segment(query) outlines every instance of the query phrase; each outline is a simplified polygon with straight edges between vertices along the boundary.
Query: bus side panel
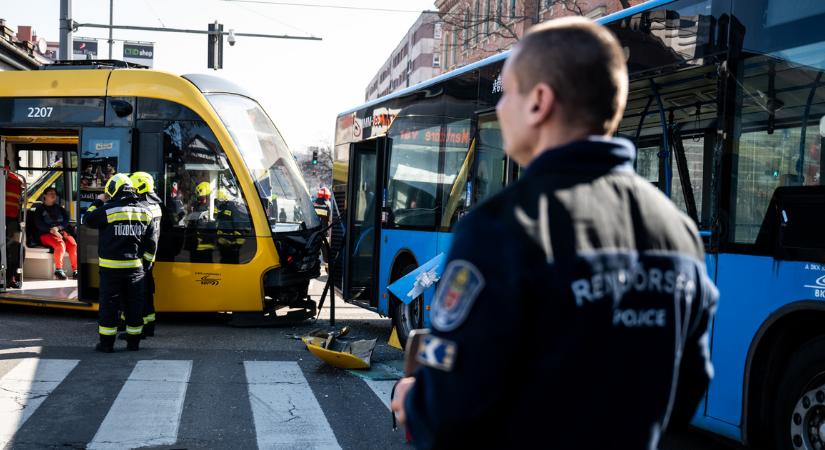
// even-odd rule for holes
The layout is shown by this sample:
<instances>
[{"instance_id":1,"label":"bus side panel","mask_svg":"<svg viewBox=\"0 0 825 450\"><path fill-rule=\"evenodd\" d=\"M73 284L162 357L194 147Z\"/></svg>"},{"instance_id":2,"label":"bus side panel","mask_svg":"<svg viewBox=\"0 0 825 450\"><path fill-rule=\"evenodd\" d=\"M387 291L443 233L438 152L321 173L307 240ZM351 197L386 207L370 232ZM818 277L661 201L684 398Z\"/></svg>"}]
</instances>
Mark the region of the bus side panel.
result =
<instances>
[{"instance_id":1,"label":"bus side panel","mask_svg":"<svg viewBox=\"0 0 825 450\"><path fill-rule=\"evenodd\" d=\"M437 255L437 233L430 231L423 231L388 229L382 229L381 234L378 289L379 297L378 312L388 317L390 308L388 286L394 259L400 251L406 250L413 254L418 265L425 263ZM425 294L425 304L429 304L433 289L429 289Z\"/></svg>"},{"instance_id":2,"label":"bus side panel","mask_svg":"<svg viewBox=\"0 0 825 450\"><path fill-rule=\"evenodd\" d=\"M738 427L722 421L704 415L700 412L704 409L704 400L700 405L700 410L691 422L691 424L701 429L720 435L738 442L742 442L741 433L741 429Z\"/></svg>"},{"instance_id":3,"label":"bus side panel","mask_svg":"<svg viewBox=\"0 0 825 450\"><path fill-rule=\"evenodd\" d=\"M719 254L717 285L721 293L713 329L712 346L712 358L715 374L709 388L707 400L707 416L740 428L742 421L743 387L745 366L750 345L759 328L772 313L784 305L801 300L820 299L825 295L825 285L817 286L817 280L825 274L819 264L789 261L777 261L770 257L733 254Z\"/></svg>"}]
</instances>

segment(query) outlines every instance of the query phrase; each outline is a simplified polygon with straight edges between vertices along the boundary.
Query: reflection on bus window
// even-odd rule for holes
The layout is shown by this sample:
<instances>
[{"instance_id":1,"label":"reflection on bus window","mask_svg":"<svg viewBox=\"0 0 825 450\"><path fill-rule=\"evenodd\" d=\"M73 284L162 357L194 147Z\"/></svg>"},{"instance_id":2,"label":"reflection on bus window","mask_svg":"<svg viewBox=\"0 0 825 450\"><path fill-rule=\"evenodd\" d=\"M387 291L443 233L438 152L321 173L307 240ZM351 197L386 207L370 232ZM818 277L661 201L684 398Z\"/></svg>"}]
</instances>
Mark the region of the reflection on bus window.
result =
<instances>
[{"instance_id":1,"label":"reflection on bus window","mask_svg":"<svg viewBox=\"0 0 825 450\"><path fill-rule=\"evenodd\" d=\"M162 220L162 230L178 229L184 233L174 233L175 241L170 243L174 248L161 249L177 256L183 250L188 250L190 262L215 262L215 250L219 250L221 235L228 233L239 238L250 234L252 229L248 211L240 192L237 181L220 147L211 131L204 123L196 121L176 121L169 124L163 131L163 140L165 172L164 176L165 208ZM230 204L235 217L228 221L222 218Z\"/></svg>"},{"instance_id":2,"label":"reflection on bus window","mask_svg":"<svg viewBox=\"0 0 825 450\"><path fill-rule=\"evenodd\" d=\"M808 186L821 184L820 172L822 139L819 128L820 120L825 113L825 88L818 84L811 84L820 72L812 68L775 60L764 56L746 59L744 81L741 86L742 107L740 115L742 132L739 136L734 180L736 184L733 192L735 207L731 228L733 241L737 243L754 243L761 227L774 191L781 186Z\"/></svg>"},{"instance_id":3,"label":"reflection on bus window","mask_svg":"<svg viewBox=\"0 0 825 450\"><path fill-rule=\"evenodd\" d=\"M320 221L315 213L307 188L300 173L294 158L276 127L258 104L250 99L236 95L214 94L207 97L224 123L253 177L273 231L294 231L302 228L311 229L320 226Z\"/></svg>"},{"instance_id":4,"label":"reflection on bus window","mask_svg":"<svg viewBox=\"0 0 825 450\"><path fill-rule=\"evenodd\" d=\"M439 177L439 154L440 150L438 139L433 140L433 136L439 136L442 128L441 124L429 125L407 122L403 128L399 122L391 131L392 145L390 154L389 177L387 189L391 224L398 226L408 226L433 228L436 224L436 199Z\"/></svg>"},{"instance_id":5,"label":"reflection on bus window","mask_svg":"<svg viewBox=\"0 0 825 450\"><path fill-rule=\"evenodd\" d=\"M479 117L477 152L477 166L474 181L474 194L473 202L478 203L503 189L506 181L506 157L504 151L500 125L494 113Z\"/></svg>"}]
</instances>

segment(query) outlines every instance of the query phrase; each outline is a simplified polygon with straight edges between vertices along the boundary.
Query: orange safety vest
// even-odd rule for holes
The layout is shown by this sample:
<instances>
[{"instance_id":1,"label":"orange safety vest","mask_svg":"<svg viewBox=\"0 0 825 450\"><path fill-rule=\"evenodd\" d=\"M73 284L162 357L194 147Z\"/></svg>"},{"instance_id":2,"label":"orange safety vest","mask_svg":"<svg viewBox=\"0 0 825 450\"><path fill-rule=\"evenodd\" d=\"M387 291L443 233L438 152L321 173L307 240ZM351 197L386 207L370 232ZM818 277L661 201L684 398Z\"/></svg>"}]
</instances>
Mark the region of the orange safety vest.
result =
<instances>
[{"instance_id":1,"label":"orange safety vest","mask_svg":"<svg viewBox=\"0 0 825 450\"><path fill-rule=\"evenodd\" d=\"M18 219L21 208L21 201L23 185L23 181L21 177L13 172L9 172L6 181L6 218Z\"/></svg>"}]
</instances>

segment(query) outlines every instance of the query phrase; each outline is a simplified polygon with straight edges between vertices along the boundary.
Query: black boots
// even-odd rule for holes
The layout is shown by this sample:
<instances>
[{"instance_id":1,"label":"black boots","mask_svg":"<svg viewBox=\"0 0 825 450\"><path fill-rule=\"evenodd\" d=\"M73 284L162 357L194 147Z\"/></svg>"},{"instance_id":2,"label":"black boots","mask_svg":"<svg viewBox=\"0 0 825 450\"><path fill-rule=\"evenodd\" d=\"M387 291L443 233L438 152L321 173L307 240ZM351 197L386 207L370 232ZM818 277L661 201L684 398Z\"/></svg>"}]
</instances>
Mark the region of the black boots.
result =
<instances>
[{"instance_id":1,"label":"black boots","mask_svg":"<svg viewBox=\"0 0 825 450\"><path fill-rule=\"evenodd\" d=\"M95 350L99 352L107 353L111 353L114 351L115 335L108 336L110 335L100 335L100 342L96 345Z\"/></svg>"},{"instance_id":2,"label":"black boots","mask_svg":"<svg viewBox=\"0 0 825 450\"><path fill-rule=\"evenodd\" d=\"M143 333L144 337L153 337L155 333L155 323L154 321L146 323L143 327Z\"/></svg>"},{"instance_id":3,"label":"black boots","mask_svg":"<svg viewBox=\"0 0 825 450\"><path fill-rule=\"evenodd\" d=\"M128 334L126 337L127 346L127 350L132 351L138 351L140 343L141 338L141 334Z\"/></svg>"}]
</instances>

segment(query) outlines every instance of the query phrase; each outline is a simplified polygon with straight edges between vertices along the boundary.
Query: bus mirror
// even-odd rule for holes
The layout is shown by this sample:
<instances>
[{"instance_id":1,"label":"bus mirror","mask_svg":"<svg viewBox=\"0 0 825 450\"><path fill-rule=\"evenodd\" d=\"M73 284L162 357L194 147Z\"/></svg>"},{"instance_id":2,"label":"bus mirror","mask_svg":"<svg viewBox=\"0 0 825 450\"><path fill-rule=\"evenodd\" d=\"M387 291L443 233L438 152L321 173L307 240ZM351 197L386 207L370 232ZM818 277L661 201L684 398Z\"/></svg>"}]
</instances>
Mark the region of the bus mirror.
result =
<instances>
[{"instance_id":1,"label":"bus mirror","mask_svg":"<svg viewBox=\"0 0 825 450\"><path fill-rule=\"evenodd\" d=\"M129 115L133 112L132 104L124 100L115 99L110 101L110 104L113 110L120 119Z\"/></svg>"}]
</instances>

